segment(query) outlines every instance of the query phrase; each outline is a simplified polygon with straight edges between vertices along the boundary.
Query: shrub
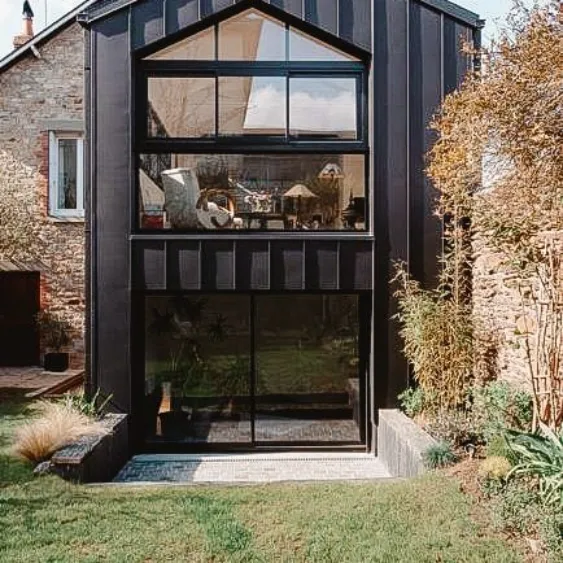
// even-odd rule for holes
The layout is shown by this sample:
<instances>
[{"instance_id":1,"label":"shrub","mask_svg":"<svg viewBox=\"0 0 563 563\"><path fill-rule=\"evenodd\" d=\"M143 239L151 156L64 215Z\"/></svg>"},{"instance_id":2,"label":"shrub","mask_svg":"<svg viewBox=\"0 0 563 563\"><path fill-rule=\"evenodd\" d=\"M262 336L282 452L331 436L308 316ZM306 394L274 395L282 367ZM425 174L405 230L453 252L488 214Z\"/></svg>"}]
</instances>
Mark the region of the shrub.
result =
<instances>
[{"instance_id":1,"label":"shrub","mask_svg":"<svg viewBox=\"0 0 563 563\"><path fill-rule=\"evenodd\" d=\"M434 469L446 467L453 464L457 461L456 455L454 453L450 444L444 441L442 441L428 448L423 454L423 459L426 466L430 469Z\"/></svg>"},{"instance_id":2,"label":"shrub","mask_svg":"<svg viewBox=\"0 0 563 563\"><path fill-rule=\"evenodd\" d=\"M472 418L469 413L462 411L449 411L447 412L442 412L431 419L425 424L425 429L437 440L446 442L457 448L461 448L470 445L476 445L481 442L481 438L474 425Z\"/></svg>"},{"instance_id":3,"label":"shrub","mask_svg":"<svg viewBox=\"0 0 563 563\"><path fill-rule=\"evenodd\" d=\"M548 556L548 561L561 562L561 555L563 551L563 505L544 506L539 493L530 484L522 480L512 480L503 488L497 490L492 503L492 510L493 522L497 528L510 533L515 533L529 537L537 535L541 540Z\"/></svg>"},{"instance_id":4,"label":"shrub","mask_svg":"<svg viewBox=\"0 0 563 563\"><path fill-rule=\"evenodd\" d=\"M487 442L491 441L494 437L508 429L527 430L531 428L532 416L532 398L528 393L513 388L506 382L495 381L481 387L477 387L472 390L472 411L476 428Z\"/></svg>"},{"instance_id":5,"label":"shrub","mask_svg":"<svg viewBox=\"0 0 563 563\"><path fill-rule=\"evenodd\" d=\"M47 460L56 451L83 436L104 434L108 431L100 424L77 410L68 402L51 402L42 401L34 408L39 416L16 431L15 438L14 450L17 455L30 461L36 463Z\"/></svg>"},{"instance_id":6,"label":"shrub","mask_svg":"<svg viewBox=\"0 0 563 563\"><path fill-rule=\"evenodd\" d=\"M504 481L507 477L512 467L510 461L504 457L496 456L485 458L479 468L479 475L482 479L492 481Z\"/></svg>"},{"instance_id":7,"label":"shrub","mask_svg":"<svg viewBox=\"0 0 563 563\"><path fill-rule=\"evenodd\" d=\"M490 439L487 444L486 451L486 457L501 457L506 458L510 462L511 466L516 465L517 461L513 451L512 451L504 434L497 434Z\"/></svg>"},{"instance_id":8,"label":"shrub","mask_svg":"<svg viewBox=\"0 0 563 563\"><path fill-rule=\"evenodd\" d=\"M93 418L99 418L104 414L107 406L112 397L112 394L102 400L100 393L100 390L97 390L94 396L90 399L86 398L84 391L77 393L66 393L63 397L60 402L68 408L83 414L88 417Z\"/></svg>"},{"instance_id":9,"label":"shrub","mask_svg":"<svg viewBox=\"0 0 563 563\"><path fill-rule=\"evenodd\" d=\"M473 377L473 329L470 306L448 296L449 278L445 277L437 290L424 290L418 282L411 278L404 265L398 264L396 268L396 276L393 281L399 283L399 288L395 293L398 303L398 313L396 317L401 325L400 332L404 342L403 352L412 366L415 379L426 397L425 407L436 412L463 407L466 403L468 394Z\"/></svg>"},{"instance_id":10,"label":"shrub","mask_svg":"<svg viewBox=\"0 0 563 563\"><path fill-rule=\"evenodd\" d=\"M425 403L424 391L419 387L416 388L410 387L398 396L399 401L402 409L407 415L412 418L420 414L424 411Z\"/></svg>"},{"instance_id":11,"label":"shrub","mask_svg":"<svg viewBox=\"0 0 563 563\"><path fill-rule=\"evenodd\" d=\"M541 425L543 435L524 433L513 431L508 433L509 444L517 460L517 464L512 470L509 476L520 476L538 479L540 495L545 505L556 505L563 506L563 434L558 436L545 426Z\"/></svg>"}]
</instances>

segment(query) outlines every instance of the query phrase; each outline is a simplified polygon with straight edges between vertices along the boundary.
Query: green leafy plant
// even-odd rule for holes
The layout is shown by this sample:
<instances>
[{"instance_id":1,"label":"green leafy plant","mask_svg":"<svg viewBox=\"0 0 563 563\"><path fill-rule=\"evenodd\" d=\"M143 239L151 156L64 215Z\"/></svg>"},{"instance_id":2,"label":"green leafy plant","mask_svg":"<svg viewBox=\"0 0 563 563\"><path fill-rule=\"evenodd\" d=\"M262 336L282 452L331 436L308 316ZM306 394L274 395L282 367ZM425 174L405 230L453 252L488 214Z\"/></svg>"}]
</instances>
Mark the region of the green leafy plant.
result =
<instances>
[{"instance_id":1,"label":"green leafy plant","mask_svg":"<svg viewBox=\"0 0 563 563\"><path fill-rule=\"evenodd\" d=\"M508 429L524 431L531 429L533 409L531 395L524 391L515 389L506 382L493 381L483 386L472 388L472 403L471 408L476 426L487 442Z\"/></svg>"},{"instance_id":2,"label":"green leafy plant","mask_svg":"<svg viewBox=\"0 0 563 563\"><path fill-rule=\"evenodd\" d=\"M453 464L458 460L450 444L444 441L442 441L430 447L423 453L423 460L426 466L430 469L434 469L446 467Z\"/></svg>"},{"instance_id":3,"label":"green leafy plant","mask_svg":"<svg viewBox=\"0 0 563 563\"><path fill-rule=\"evenodd\" d=\"M481 444L482 438L475 426L471 414L467 412L459 410L451 410L449 411L442 411L431 418L424 424L424 428L437 440L446 442L457 448L463 448L471 445L475 446Z\"/></svg>"},{"instance_id":4,"label":"green leafy plant","mask_svg":"<svg viewBox=\"0 0 563 563\"><path fill-rule=\"evenodd\" d=\"M416 388L410 387L398 396L399 403L402 409L408 416L412 418L420 414L424 411L425 401L424 391L419 387Z\"/></svg>"},{"instance_id":5,"label":"green leafy plant","mask_svg":"<svg viewBox=\"0 0 563 563\"><path fill-rule=\"evenodd\" d=\"M517 464L517 460L508 442L504 433L493 436L487 443L486 448L486 457L502 457L508 459L512 466Z\"/></svg>"},{"instance_id":6,"label":"green leafy plant","mask_svg":"<svg viewBox=\"0 0 563 563\"><path fill-rule=\"evenodd\" d=\"M426 409L437 411L460 408L466 404L473 377L473 329L470 307L460 299L453 297L449 276L445 273L439 288L435 290L424 290L418 282L412 278L403 264L397 264L394 281L399 285L395 295L398 301L398 313L396 317L401 325L400 332L404 342L403 350L413 369L414 378L427 398Z\"/></svg>"},{"instance_id":7,"label":"green leafy plant","mask_svg":"<svg viewBox=\"0 0 563 563\"><path fill-rule=\"evenodd\" d=\"M537 479L541 498L546 505L558 504L563 506L563 435L557 435L546 426L542 424L540 427L543 435L518 432L512 431L508 433L509 444L517 460L516 466L511 470L509 477L515 476L526 477Z\"/></svg>"},{"instance_id":8,"label":"green leafy plant","mask_svg":"<svg viewBox=\"0 0 563 563\"><path fill-rule=\"evenodd\" d=\"M84 392L76 393L66 393L62 398L60 402L67 407L91 418L99 418L105 414L107 407L113 396L112 393L103 399L99 388L91 398L87 398Z\"/></svg>"}]
</instances>

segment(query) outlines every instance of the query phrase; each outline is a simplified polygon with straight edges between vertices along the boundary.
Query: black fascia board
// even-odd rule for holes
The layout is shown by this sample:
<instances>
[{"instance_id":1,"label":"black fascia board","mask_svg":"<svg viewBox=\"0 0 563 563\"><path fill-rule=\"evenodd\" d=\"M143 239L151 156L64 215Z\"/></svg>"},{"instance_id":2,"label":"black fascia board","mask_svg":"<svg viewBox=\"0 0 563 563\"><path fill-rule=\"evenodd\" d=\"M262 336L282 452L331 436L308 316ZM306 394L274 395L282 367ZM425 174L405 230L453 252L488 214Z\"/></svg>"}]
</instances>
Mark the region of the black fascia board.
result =
<instances>
[{"instance_id":1,"label":"black fascia board","mask_svg":"<svg viewBox=\"0 0 563 563\"><path fill-rule=\"evenodd\" d=\"M484 22L479 15L448 0L414 0L420 3L426 5L459 21L464 24L477 29L483 27ZM97 20L108 16L117 11L137 2L139 0L110 0L92 8L78 15L78 21L84 25L88 25ZM284 11L260 0L243 0L218 12L221 14L225 11L236 8L241 4L250 4L264 11L271 9L286 14ZM290 14L287 15L299 20ZM206 22L208 18L203 18Z\"/></svg>"}]
</instances>

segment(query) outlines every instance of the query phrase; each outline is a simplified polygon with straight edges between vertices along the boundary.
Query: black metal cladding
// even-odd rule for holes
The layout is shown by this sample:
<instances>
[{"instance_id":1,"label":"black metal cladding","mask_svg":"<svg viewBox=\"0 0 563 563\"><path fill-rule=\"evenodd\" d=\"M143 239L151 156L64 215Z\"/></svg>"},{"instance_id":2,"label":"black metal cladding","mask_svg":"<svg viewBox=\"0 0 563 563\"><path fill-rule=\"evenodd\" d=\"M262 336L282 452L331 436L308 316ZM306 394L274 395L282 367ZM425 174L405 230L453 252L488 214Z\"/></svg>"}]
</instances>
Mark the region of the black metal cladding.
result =
<instances>
[{"instance_id":1,"label":"black metal cladding","mask_svg":"<svg viewBox=\"0 0 563 563\"><path fill-rule=\"evenodd\" d=\"M89 337L92 387L113 394L115 407L135 415L135 395L139 390L143 351L136 347L140 296L145 291L367 291L372 295L371 384L371 423L377 423L377 407L394 405L397 393L405 387L408 376L395 321L391 320L396 308L389 287L392 260L405 260L427 286L436 282L441 226L431 214L434 192L424 176L424 154L433 138L427 127L443 96L457 86L471 62L461 51L462 38L479 40L478 22L470 23L466 12L442 0L272 0L268 2L243 0L145 0L124 5L121 9L93 20L89 23L91 71L87 76L87 91L92 101L88 109L91 192L88 220L92 230L89 257L91 279ZM133 60L159 40L172 41L189 29L205 28L218 18L252 6L284 19L297 27L310 24L319 38L345 48L373 54L369 79L370 183L368 187L372 210L371 232L363 235L351 233L270 233L230 235L215 240L213 233L134 235L134 192L136 167L132 157L134 69Z\"/></svg>"}]
</instances>

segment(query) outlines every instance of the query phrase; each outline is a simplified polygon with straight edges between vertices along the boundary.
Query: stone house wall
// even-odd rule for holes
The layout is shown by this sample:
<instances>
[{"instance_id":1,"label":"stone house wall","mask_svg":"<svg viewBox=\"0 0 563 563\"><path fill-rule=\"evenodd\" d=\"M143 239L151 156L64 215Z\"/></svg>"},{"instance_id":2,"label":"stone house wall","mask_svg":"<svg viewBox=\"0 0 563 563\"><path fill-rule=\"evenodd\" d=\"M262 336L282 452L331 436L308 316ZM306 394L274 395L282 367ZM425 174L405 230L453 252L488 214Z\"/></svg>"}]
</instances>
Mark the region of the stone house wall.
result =
<instances>
[{"instance_id":1,"label":"stone house wall","mask_svg":"<svg viewBox=\"0 0 563 563\"><path fill-rule=\"evenodd\" d=\"M56 219L48 215L49 167L49 124L58 121L83 122L83 30L74 22L38 47L40 59L29 51L19 60L0 72L0 172L3 179L0 185L0 195L7 184L19 187L30 208L35 237L32 252L22 252L16 255L22 269L41 271L40 297L42 310L62 313L71 326L71 367L82 367L84 362L84 221L77 219ZM42 341L41 354L46 351ZM0 256L0 261L7 258Z\"/></svg>"},{"instance_id":2,"label":"stone house wall","mask_svg":"<svg viewBox=\"0 0 563 563\"><path fill-rule=\"evenodd\" d=\"M537 328L537 317L536 310L528 299L529 289L533 287L536 293L539 286L538 278L525 279L517 272L503 264L503 256L493 250L477 235L474 241L473 296L473 307L476 318L482 323L488 338L484 344L491 344L493 368L498 378L521 388L530 390L531 386L529 364L524 343L524 334L530 331L530 338L532 342ZM560 254L563 255L563 232L542 233L543 240L552 240ZM563 281L563 270L560 275L560 282Z\"/></svg>"}]
</instances>

